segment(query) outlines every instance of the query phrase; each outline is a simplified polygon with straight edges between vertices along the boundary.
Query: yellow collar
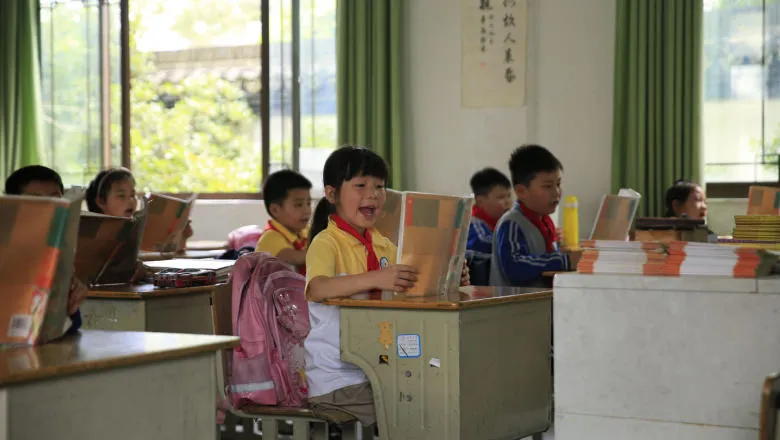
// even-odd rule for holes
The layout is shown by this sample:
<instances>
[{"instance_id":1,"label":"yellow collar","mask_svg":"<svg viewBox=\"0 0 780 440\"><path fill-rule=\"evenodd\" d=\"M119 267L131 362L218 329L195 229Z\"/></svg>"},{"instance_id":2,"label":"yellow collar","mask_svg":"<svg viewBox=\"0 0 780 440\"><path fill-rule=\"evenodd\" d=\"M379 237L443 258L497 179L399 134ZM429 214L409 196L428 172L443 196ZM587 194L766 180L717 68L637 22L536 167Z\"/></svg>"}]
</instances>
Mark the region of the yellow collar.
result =
<instances>
[{"instance_id":1,"label":"yellow collar","mask_svg":"<svg viewBox=\"0 0 780 440\"><path fill-rule=\"evenodd\" d=\"M269 225L273 226L273 228L283 236L289 243L293 243L307 237L303 236L297 235L291 231L283 225L274 219L269 219Z\"/></svg>"}]
</instances>

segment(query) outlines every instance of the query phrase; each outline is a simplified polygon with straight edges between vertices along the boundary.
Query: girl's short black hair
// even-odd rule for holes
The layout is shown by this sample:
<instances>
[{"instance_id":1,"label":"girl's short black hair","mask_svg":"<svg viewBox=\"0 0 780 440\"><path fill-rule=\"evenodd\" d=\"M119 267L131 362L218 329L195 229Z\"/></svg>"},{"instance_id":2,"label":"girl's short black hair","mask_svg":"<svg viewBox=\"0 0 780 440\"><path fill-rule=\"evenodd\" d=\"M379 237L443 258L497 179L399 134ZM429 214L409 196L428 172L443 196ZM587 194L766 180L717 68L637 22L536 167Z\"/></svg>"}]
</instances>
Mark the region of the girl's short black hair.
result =
<instances>
[{"instance_id":1,"label":"girl's short black hair","mask_svg":"<svg viewBox=\"0 0 780 440\"><path fill-rule=\"evenodd\" d=\"M665 200L666 211L665 216L668 217L677 217L674 208L674 201L683 204L688 200L690 196L699 186L698 184L684 179L680 179L675 182L676 183L667 189Z\"/></svg>"}]
</instances>

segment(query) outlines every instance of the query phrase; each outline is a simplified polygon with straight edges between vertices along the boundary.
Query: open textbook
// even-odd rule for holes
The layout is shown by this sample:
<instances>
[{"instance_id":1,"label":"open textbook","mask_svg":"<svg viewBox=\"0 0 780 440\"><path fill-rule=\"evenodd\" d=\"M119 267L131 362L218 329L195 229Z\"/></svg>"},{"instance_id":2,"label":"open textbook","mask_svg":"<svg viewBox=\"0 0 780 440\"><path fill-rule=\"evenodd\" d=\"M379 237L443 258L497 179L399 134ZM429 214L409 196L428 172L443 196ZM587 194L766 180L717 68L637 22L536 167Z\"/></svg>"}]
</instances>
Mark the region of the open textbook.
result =
<instances>
[{"instance_id":1,"label":"open textbook","mask_svg":"<svg viewBox=\"0 0 780 440\"><path fill-rule=\"evenodd\" d=\"M621 189L617 195L604 195L592 230L590 240L627 240L641 199L641 195L635 191L630 189Z\"/></svg>"},{"instance_id":2,"label":"open textbook","mask_svg":"<svg viewBox=\"0 0 780 440\"><path fill-rule=\"evenodd\" d=\"M82 211L78 235L75 267L78 278L90 285L124 283L130 282L137 268L139 250L146 222L148 204L144 204L143 209L135 212L133 218L117 217Z\"/></svg>"},{"instance_id":3,"label":"open textbook","mask_svg":"<svg viewBox=\"0 0 780 440\"><path fill-rule=\"evenodd\" d=\"M197 194L194 194L186 200L160 194L150 193L148 200L148 215L141 245L141 249L146 251L175 252L182 250L183 234L189 220Z\"/></svg>"},{"instance_id":4,"label":"open textbook","mask_svg":"<svg viewBox=\"0 0 780 440\"><path fill-rule=\"evenodd\" d=\"M406 295L438 295L457 289L460 283L472 206L474 202L473 198L409 192L395 193L388 194L388 199L397 198L398 204L391 209L392 219L398 212L397 232L398 248L397 263L416 267L419 271L419 277L415 286ZM387 236L393 237L392 229ZM391 229L389 223L385 229ZM380 229L383 234L387 233Z\"/></svg>"},{"instance_id":5,"label":"open textbook","mask_svg":"<svg viewBox=\"0 0 780 440\"><path fill-rule=\"evenodd\" d=\"M46 342L61 336L71 324L67 314L68 296L72 282L74 254L79 224L79 214L84 191L68 191L63 198L54 198L19 196L0 196L0 275L3 285L1 292L3 306L0 310L0 344L34 344Z\"/></svg>"}]
</instances>

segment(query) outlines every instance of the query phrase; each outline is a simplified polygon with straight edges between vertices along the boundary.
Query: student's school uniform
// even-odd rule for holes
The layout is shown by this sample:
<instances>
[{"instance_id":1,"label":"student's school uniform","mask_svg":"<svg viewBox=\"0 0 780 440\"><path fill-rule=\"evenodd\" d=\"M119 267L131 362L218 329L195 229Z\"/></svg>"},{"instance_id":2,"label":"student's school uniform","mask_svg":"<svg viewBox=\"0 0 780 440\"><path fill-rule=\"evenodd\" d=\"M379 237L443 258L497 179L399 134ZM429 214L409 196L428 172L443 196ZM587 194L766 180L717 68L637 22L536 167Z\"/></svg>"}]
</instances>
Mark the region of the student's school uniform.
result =
<instances>
[{"instance_id":1,"label":"student's school uniform","mask_svg":"<svg viewBox=\"0 0 780 440\"><path fill-rule=\"evenodd\" d=\"M506 213L499 221L495 232L491 262L490 286L533 286L542 285L542 273L546 271L563 271L570 270L570 263L567 255L559 252L556 236L555 226L549 216L542 216L535 213L518 202L513 209Z\"/></svg>"},{"instance_id":2,"label":"student's school uniform","mask_svg":"<svg viewBox=\"0 0 780 440\"><path fill-rule=\"evenodd\" d=\"M309 401L314 411L322 413L331 410L346 412L359 419L363 424L368 425L375 423L375 415L371 390L367 378L361 369L355 365L340 360L340 318L339 307L310 301L309 306L311 329L304 343L306 354L306 372L309 388ZM367 272L368 268L367 258L368 252L364 244L355 237L340 228L332 218L326 229L317 234L309 247L306 260L307 274L307 293L309 281L320 276L330 277L362 274ZM373 248L380 267L384 268L396 263L397 247L389 240L373 228L370 233Z\"/></svg>"},{"instance_id":3,"label":"student's school uniform","mask_svg":"<svg viewBox=\"0 0 780 440\"><path fill-rule=\"evenodd\" d=\"M266 252L276 257L282 250L289 249L301 250L306 248L308 232L308 229L296 234L274 219L271 219L259 239L255 251L258 252ZM300 273L306 275L306 265L294 268Z\"/></svg>"},{"instance_id":4,"label":"student's school uniform","mask_svg":"<svg viewBox=\"0 0 780 440\"><path fill-rule=\"evenodd\" d=\"M492 253L493 243L493 235L498 219L493 218L487 214L484 210L476 206L472 210L472 215L469 227L466 250L488 255Z\"/></svg>"}]
</instances>

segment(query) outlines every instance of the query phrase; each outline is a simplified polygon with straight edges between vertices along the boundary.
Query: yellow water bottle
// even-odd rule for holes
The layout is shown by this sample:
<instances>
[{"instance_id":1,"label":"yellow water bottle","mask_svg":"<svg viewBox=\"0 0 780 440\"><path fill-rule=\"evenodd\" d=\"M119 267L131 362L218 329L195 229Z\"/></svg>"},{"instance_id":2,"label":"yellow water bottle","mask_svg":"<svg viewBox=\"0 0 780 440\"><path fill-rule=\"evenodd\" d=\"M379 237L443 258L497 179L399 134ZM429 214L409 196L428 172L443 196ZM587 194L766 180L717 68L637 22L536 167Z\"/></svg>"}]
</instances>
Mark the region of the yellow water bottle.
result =
<instances>
[{"instance_id":1,"label":"yellow water bottle","mask_svg":"<svg viewBox=\"0 0 780 440\"><path fill-rule=\"evenodd\" d=\"M571 195L564 198L563 211L563 247L569 250L574 250L579 248L578 200L576 196Z\"/></svg>"}]
</instances>

